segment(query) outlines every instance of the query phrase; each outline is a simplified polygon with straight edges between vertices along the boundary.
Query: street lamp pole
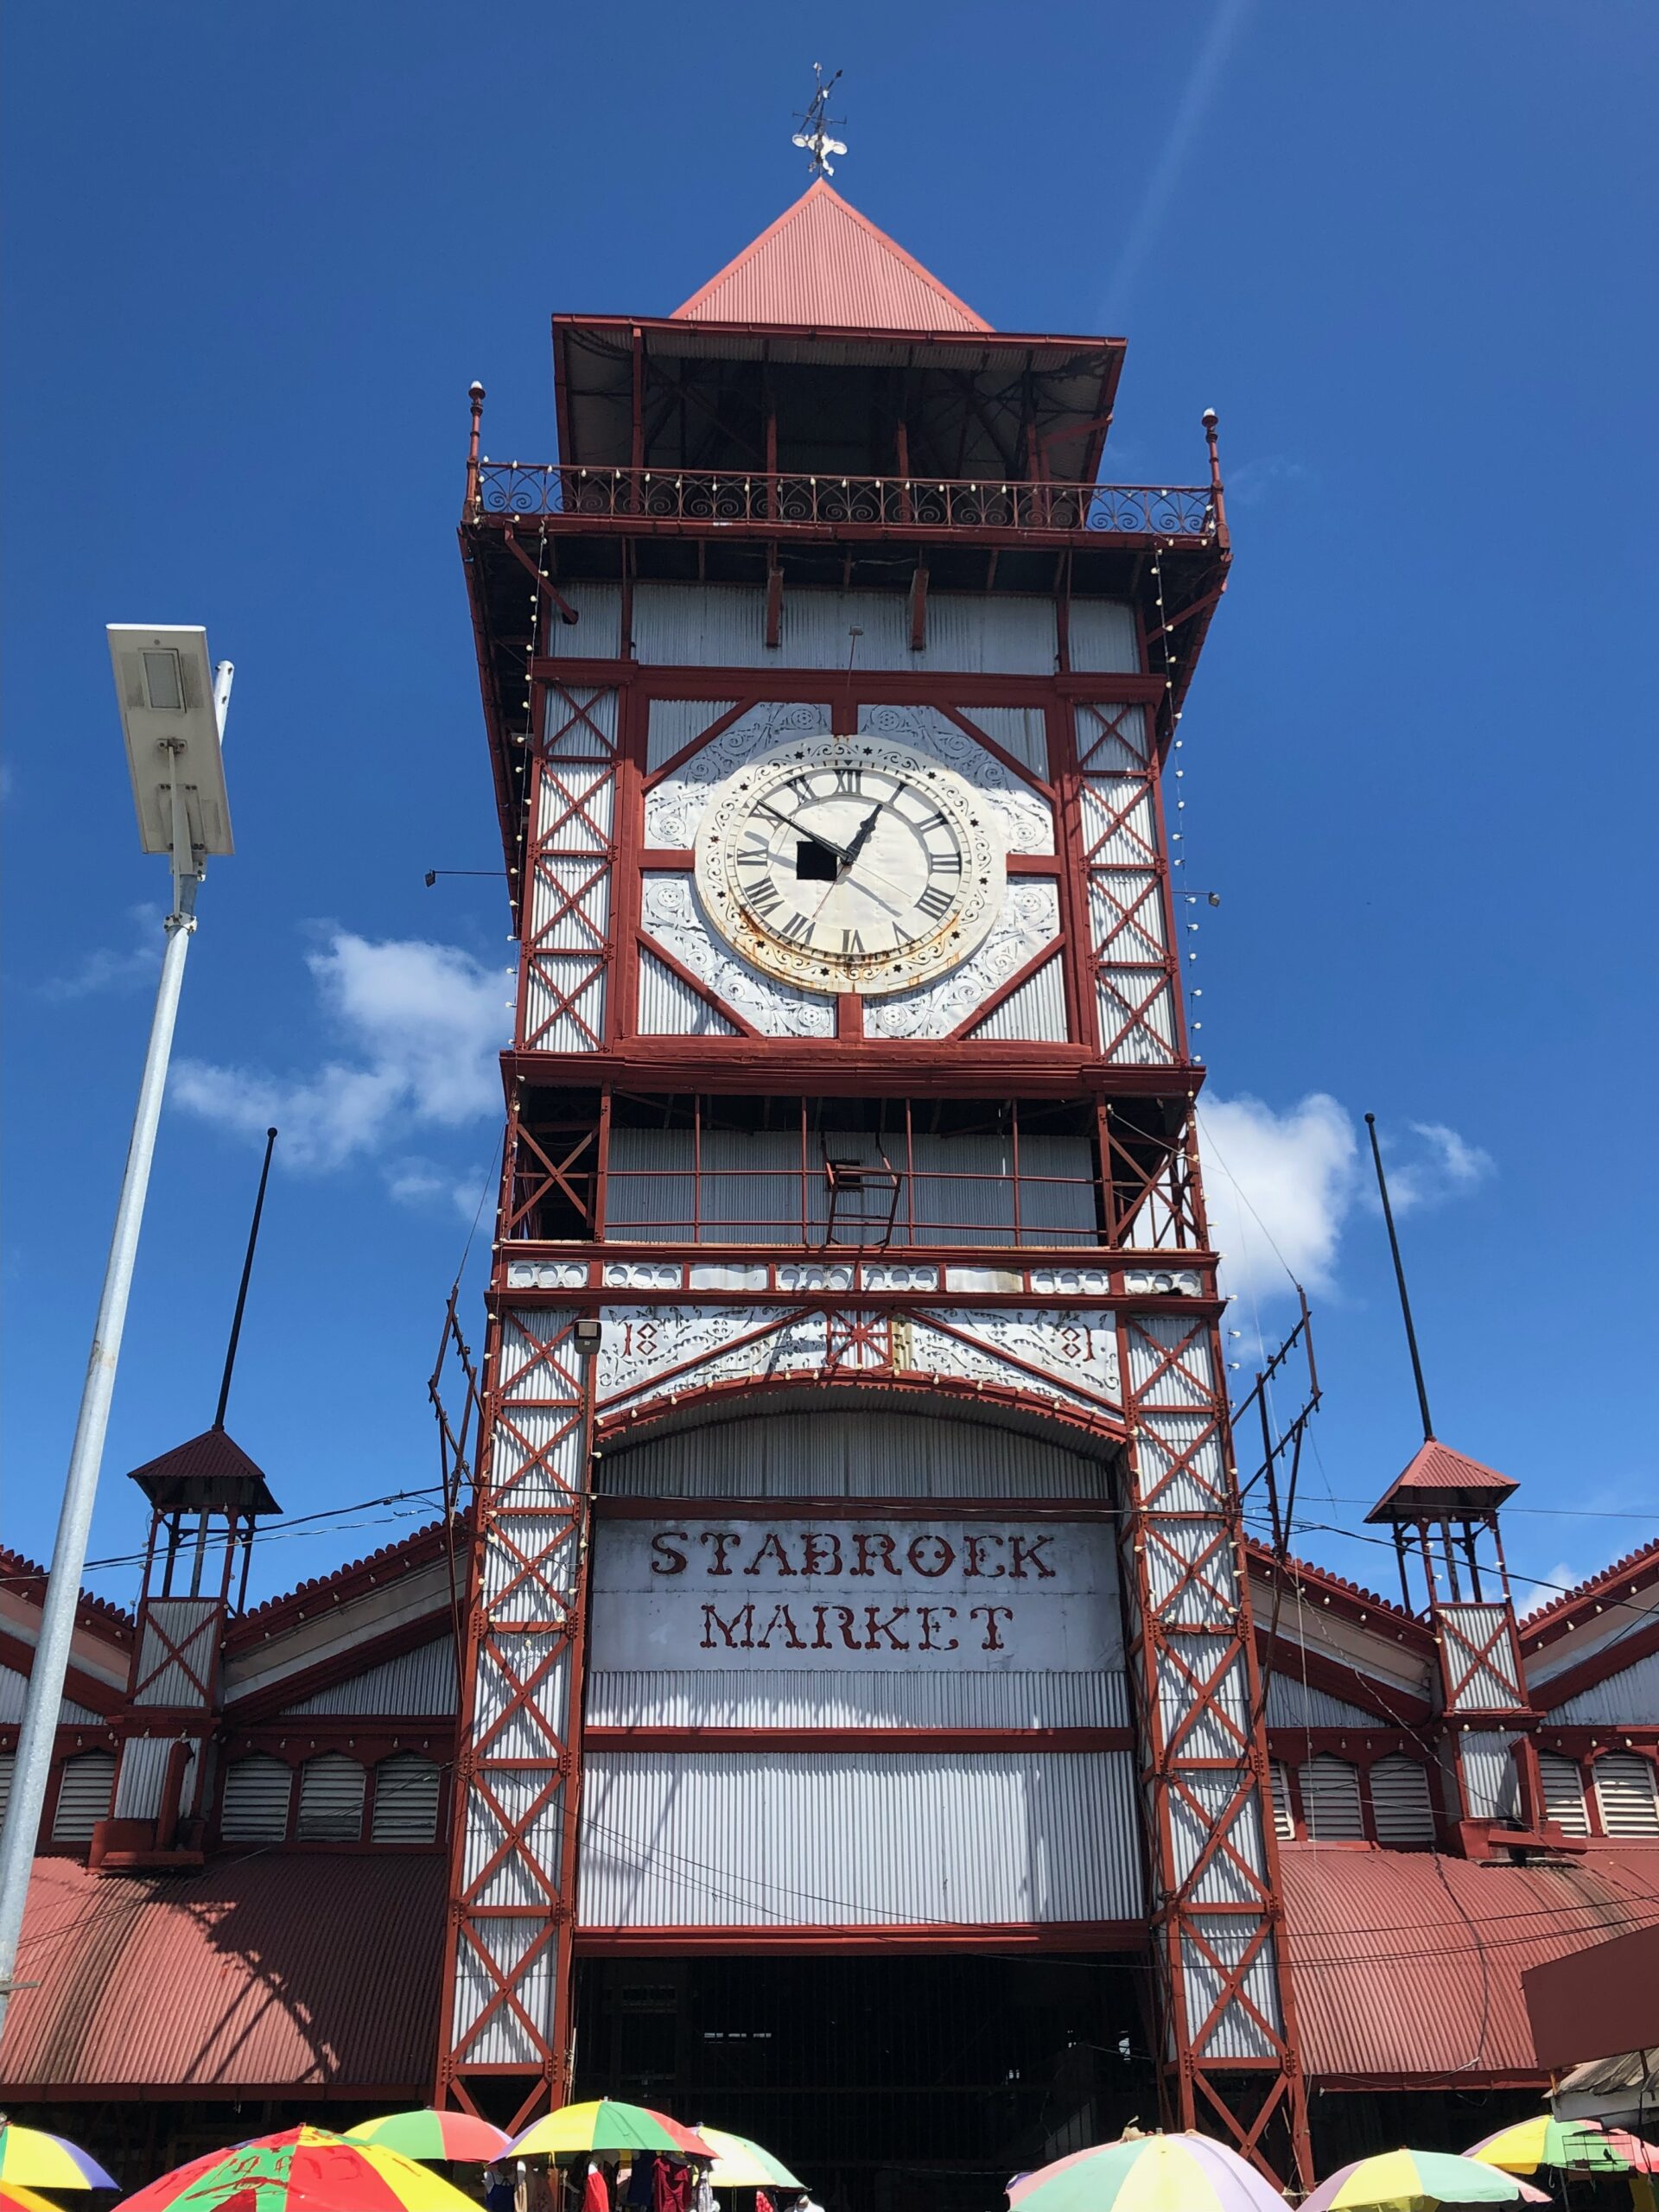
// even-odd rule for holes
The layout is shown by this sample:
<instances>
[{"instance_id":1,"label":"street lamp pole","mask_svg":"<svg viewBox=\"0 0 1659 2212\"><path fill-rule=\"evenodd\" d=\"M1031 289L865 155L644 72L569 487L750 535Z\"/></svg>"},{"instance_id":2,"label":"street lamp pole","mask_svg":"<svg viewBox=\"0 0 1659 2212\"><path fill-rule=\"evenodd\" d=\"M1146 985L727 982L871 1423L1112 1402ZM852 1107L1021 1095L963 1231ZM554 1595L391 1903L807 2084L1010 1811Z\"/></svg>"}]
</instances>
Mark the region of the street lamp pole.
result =
<instances>
[{"instance_id":1,"label":"street lamp pole","mask_svg":"<svg viewBox=\"0 0 1659 2212\"><path fill-rule=\"evenodd\" d=\"M19 1942L58 1721L188 945L195 928L194 899L208 855L232 851L220 753L233 672L227 660L208 673L205 633L200 630L111 625L110 639L144 849L168 854L173 884L161 975L65 1488L0 1850L0 2027L16 1979Z\"/></svg>"}]
</instances>

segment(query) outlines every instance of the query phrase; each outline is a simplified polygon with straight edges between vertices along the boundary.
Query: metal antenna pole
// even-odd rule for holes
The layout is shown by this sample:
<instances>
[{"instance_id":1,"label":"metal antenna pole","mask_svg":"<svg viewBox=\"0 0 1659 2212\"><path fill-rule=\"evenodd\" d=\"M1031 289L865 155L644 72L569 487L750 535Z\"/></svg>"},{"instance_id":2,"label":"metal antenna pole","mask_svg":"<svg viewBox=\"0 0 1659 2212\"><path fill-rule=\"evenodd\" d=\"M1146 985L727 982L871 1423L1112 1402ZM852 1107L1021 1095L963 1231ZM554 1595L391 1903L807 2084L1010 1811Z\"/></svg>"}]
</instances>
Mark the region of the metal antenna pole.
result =
<instances>
[{"instance_id":1,"label":"metal antenna pole","mask_svg":"<svg viewBox=\"0 0 1659 2212\"><path fill-rule=\"evenodd\" d=\"M267 1129L267 1141L233 1315L213 1425L214 1429L223 1428L264 1201L274 1145L279 1131L273 1126Z\"/></svg>"},{"instance_id":2,"label":"metal antenna pole","mask_svg":"<svg viewBox=\"0 0 1659 2212\"><path fill-rule=\"evenodd\" d=\"M1434 1435L1418 1344L1393 1215L1376 1135L1375 1116L1368 1112L1364 1116L1369 1133L1376 1173L1392 1258L1421 1413L1425 1443L1433 1440Z\"/></svg>"},{"instance_id":3,"label":"metal antenna pole","mask_svg":"<svg viewBox=\"0 0 1659 2212\"><path fill-rule=\"evenodd\" d=\"M19 1941L49 1772L118 1360L190 936L195 928L194 897L203 868L192 847L181 773L174 772L171 789L173 906L164 923L167 944L68 1469L0 1851L0 2028L16 1980ZM214 705L221 744L233 671L228 661L215 670Z\"/></svg>"}]
</instances>

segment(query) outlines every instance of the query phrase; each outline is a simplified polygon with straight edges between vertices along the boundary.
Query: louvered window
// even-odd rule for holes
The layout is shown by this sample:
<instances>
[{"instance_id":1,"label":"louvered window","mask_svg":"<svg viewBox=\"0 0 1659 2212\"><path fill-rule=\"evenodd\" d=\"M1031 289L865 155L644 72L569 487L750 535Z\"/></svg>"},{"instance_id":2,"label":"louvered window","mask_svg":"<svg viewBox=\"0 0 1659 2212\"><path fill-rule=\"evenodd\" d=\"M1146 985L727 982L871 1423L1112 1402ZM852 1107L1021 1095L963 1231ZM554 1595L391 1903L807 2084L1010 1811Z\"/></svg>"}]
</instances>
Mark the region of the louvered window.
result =
<instances>
[{"instance_id":1,"label":"louvered window","mask_svg":"<svg viewBox=\"0 0 1659 2212\"><path fill-rule=\"evenodd\" d=\"M117 1765L113 1753L100 1751L78 1754L64 1762L53 1827L54 1840L63 1842L85 1842L90 1840L94 1827L110 1815Z\"/></svg>"},{"instance_id":2,"label":"louvered window","mask_svg":"<svg viewBox=\"0 0 1659 2212\"><path fill-rule=\"evenodd\" d=\"M441 1777L437 1764L414 1754L397 1754L381 1762L376 1768L371 1838L377 1843L424 1843L436 1840Z\"/></svg>"},{"instance_id":3,"label":"louvered window","mask_svg":"<svg viewBox=\"0 0 1659 2212\"><path fill-rule=\"evenodd\" d=\"M1309 1837L1318 1840L1359 1840L1364 1838L1358 1771L1353 1764L1332 1755L1320 1755L1300 1767L1300 1780L1305 1819Z\"/></svg>"},{"instance_id":4,"label":"louvered window","mask_svg":"<svg viewBox=\"0 0 1659 2212\"><path fill-rule=\"evenodd\" d=\"M1656 1796L1654 1765L1640 1756L1633 1753L1611 1754L1594 1763L1593 1773L1602 1827L1609 1837L1649 1837L1659 1834L1659 1800Z\"/></svg>"},{"instance_id":5,"label":"louvered window","mask_svg":"<svg viewBox=\"0 0 1659 2212\"><path fill-rule=\"evenodd\" d=\"M1403 1753L1381 1758L1371 1767L1369 1777L1376 1838L1380 1843L1395 1846L1433 1842L1436 1832L1427 1770L1422 1763Z\"/></svg>"},{"instance_id":6,"label":"louvered window","mask_svg":"<svg viewBox=\"0 0 1659 2212\"><path fill-rule=\"evenodd\" d=\"M287 1763L266 1755L253 1755L232 1762L226 1772L219 1831L224 1841L283 1841L287 1836L293 1771Z\"/></svg>"},{"instance_id":7,"label":"louvered window","mask_svg":"<svg viewBox=\"0 0 1659 2212\"><path fill-rule=\"evenodd\" d=\"M1556 1824L1569 1835L1584 1836L1589 1834L1589 1822L1581 1770L1577 1761L1559 1754L1541 1752L1538 1755L1545 1819Z\"/></svg>"},{"instance_id":8,"label":"louvered window","mask_svg":"<svg viewBox=\"0 0 1659 2212\"><path fill-rule=\"evenodd\" d=\"M366 1770L359 1762L341 1754L323 1754L307 1761L302 1768L297 1833L300 1840L360 1840L362 1833Z\"/></svg>"},{"instance_id":9,"label":"louvered window","mask_svg":"<svg viewBox=\"0 0 1659 2212\"><path fill-rule=\"evenodd\" d=\"M0 1753L0 1825L3 1822L9 1802L15 1760L12 1752Z\"/></svg>"},{"instance_id":10,"label":"louvered window","mask_svg":"<svg viewBox=\"0 0 1659 2212\"><path fill-rule=\"evenodd\" d=\"M1269 1763L1270 1783L1274 1832L1281 1840L1291 1840L1294 1834L1294 1821L1290 1794L1287 1771L1282 1763L1275 1759Z\"/></svg>"}]
</instances>

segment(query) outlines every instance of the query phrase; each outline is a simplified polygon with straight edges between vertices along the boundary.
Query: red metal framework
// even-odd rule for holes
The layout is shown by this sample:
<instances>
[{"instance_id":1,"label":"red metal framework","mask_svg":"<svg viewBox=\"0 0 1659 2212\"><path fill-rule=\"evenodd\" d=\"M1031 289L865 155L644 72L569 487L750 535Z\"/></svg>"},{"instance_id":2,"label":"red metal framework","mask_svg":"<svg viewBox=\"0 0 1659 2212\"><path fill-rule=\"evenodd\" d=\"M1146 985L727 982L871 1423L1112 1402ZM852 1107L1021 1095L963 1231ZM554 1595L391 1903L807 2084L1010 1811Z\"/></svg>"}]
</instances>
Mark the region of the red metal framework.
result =
<instances>
[{"instance_id":1,"label":"red metal framework","mask_svg":"<svg viewBox=\"0 0 1659 2212\"><path fill-rule=\"evenodd\" d=\"M1275 2174L1306 2188L1313 2178L1289 1983L1281 1954L1276 1858L1236 1483L1214 1320L1119 1310L1120 1359L1128 1429L1122 1541L1149 1865L1154 1964L1161 1991L1170 2109L1180 2126L1218 2126L1239 2150Z\"/></svg>"},{"instance_id":2,"label":"red metal framework","mask_svg":"<svg viewBox=\"0 0 1659 2212\"><path fill-rule=\"evenodd\" d=\"M1091 925L1091 971L1099 1051L1109 1062L1141 1065L1173 1065L1187 1060L1161 809L1157 741L1151 711L1135 703L1082 703L1077 709L1077 832Z\"/></svg>"},{"instance_id":3,"label":"red metal framework","mask_svg":"<svg viewBox=\"0 0 1659 2212\"><path fill-rule=\"evenodd\" d=\"M462 1716L443 1980L444 2016L434 2101L477 2111L501 2082L515 2127L543 2104L561 2102L569 2078L579 1715L585 1597L585 1488L592 1418L592 1361L577 1347L578 1317L570 1311L502 1314L492 1326L485 1387L486 1443L478 1485L461 1704Z\"/></svg>"}]
</instances>

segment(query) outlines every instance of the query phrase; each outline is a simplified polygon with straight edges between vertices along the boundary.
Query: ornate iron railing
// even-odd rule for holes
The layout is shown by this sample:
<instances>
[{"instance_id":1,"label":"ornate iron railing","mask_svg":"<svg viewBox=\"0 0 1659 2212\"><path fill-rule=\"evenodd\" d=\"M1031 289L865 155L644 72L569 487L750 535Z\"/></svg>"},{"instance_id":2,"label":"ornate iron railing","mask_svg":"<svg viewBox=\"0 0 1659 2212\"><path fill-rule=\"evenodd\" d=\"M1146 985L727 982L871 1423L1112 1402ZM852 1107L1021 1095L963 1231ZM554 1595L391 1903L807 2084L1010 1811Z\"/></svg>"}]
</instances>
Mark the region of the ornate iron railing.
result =
<instances>
[{"instance_id":1,"label":"ornate iron railing","mask_svg":"<svg viewBox=\"0 0 1659 2212\"><path fill-rule=\"evenodd\" d=\"M482 461L478 466L472 513L786 530L796 527L851 526L925 531L983 530L1104 533L1157 537L1215 538L1218 522L1214 492L1208 486L1123 486L1067 483L616 469Z\"/></svg>"}]
</instances>

